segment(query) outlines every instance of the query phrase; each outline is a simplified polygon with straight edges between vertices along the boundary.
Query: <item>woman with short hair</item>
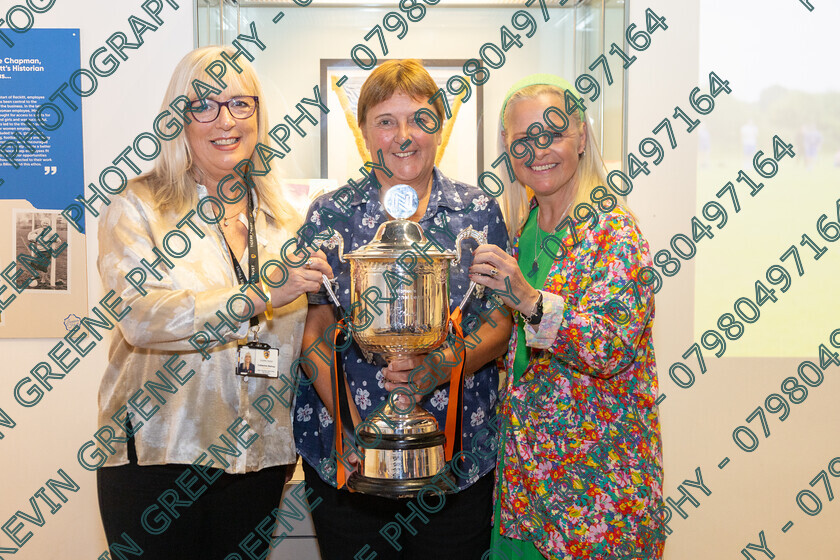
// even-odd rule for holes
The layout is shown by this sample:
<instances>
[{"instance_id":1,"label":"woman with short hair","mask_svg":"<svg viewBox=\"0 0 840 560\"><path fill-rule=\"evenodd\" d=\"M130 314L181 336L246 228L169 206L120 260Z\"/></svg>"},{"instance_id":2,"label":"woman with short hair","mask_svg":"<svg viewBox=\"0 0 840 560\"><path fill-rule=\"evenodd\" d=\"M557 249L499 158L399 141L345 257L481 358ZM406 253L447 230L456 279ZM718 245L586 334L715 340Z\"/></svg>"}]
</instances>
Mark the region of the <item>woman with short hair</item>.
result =
<instances>
[{"instance_id":1,"label":"woman with short hair","mask_svg":"<svg viewBox=\"0 0 840 560\"><path fill-rule=\"evenodd\" d=\"M444 505L433 495L427 497L429 507L436 510L423 521L412 522L413 531L404 530L395 546L379 531L399 515L407 519L412 513L410 499L399 500L338 490L335 469L326 468L332 456L335 429L330 379L331 363L316 357L333 355L321 337L336 322L328 299L311 299L304 336L304 347L316 344L320 350L309 354L317 369L308 372L314 383L303 388L296 405L295 437L304 467L311 505L322 559L331 560L358 557L389 559L459 558L479 560L489 546L495 452L484 452L471 464L456 465L465 476L456 476L457 493L446 495ZM440 124L446 119L441 99L428 103L439 88L418 60L391 60L376 68L365 81L359 97L358 122L373 161L381 160L388 172L376 168L362 185L355 185L347 210L328 194L315 199L306 218L321 231L327 231L329 216L349 252L370 242L381 224L390 219L380 201L392 186L405 183L416 190L420 205L410 219L419 223L429 237L449 251L455 250L455 235L469 226L488 235L489 242L500 251L508 250L507 234L498 204L478 189L446 177L435 166L435 158L441 139L441 132L427 133L435 125L421 107L434 111ZM451 370L447 366L433 373L423 364L424 356L394 360L388 367L380 357L367 358L355 341L340 355L348 383L351 413L357 424L386 399L390 391L400 388L415 395L417 402L436 417L439 427L445 424L447 407L457 406L448 388ZM461 420L464 449L469 452L485 443L494 419L499 373L494 359L504 354L511 324L509 315L491 307L487 299L472 298L463 314L488 317L496 324L483 323L468 340L478 344L466 351L464 400ZM450 267L450 311L460 303L468 289L467 267L471 259L467 250L460 265ZM338 297L344 309L350 309L350 264L339 262L336 251L325 251L339 285ZM442 347L448 363L461 361L450 347ZM351 449L350 460L357 460ZM438 379L433 385L424 381Z\"/></svg>"}]
</instances>

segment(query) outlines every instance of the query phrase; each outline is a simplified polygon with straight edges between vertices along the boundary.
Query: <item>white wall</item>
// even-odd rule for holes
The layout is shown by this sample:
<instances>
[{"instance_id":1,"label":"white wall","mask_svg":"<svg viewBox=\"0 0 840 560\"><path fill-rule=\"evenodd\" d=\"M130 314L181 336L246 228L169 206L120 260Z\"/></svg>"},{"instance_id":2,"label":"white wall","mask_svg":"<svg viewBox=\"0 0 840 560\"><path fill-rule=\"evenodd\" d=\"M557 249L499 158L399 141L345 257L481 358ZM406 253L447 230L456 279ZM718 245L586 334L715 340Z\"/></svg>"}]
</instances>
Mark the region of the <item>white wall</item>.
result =
<instances>
[{"instance_id":1,"label":"white wall","mask_svg":"<svg viewBox=\"0 0 840 560\"><path fill-rule=\"evenodd\" d=\"M797 187L804 182L801 145L796 160L781 159L777 177L763 180L766 187L753 199L744 185L738 185L742 213L729 212L730 225L715 231L717 238L697 243L698 255L656 295L655 345L661 392L668 396L661 406L665 460L665 495L679 500L678 486L699 467L711 496L687 487L701 505L684 504L688 519L673 515L665 560L697 560L715 558L743 558L740 552L748 543L758 544L761 529L775 558L837 559L840 554L840 539L836 530L840 515L836 500L830 502L821 481L812 488L808 483L840 453L836 445L840 414L833 398L840 390L837 365L826 370L824 383L810 391L802 405L793 404L785 423L767 413L770 437L765 438L758 419L748 423L746 417L789 376L797 376L797 366L803 358L817 362L817 348L837 325L837 297L819 286L836 284L840 263L838 247L828 244L829 252L817 263L803 250L804 277L795 275L788 294L776 293L780 301L763 305L760 321L746 327L742 340L728 342L728 353L759 346L764 339L787 333L774 355L785 355L784 346L803 346L811 351L794 359L769 359L761 352L746 358L714 358L704 349L707 372L701 376L695 358L680 357L722 313L733 311L733 303L740 295L754 299L754 283L779 256L805 232L814 238L816 218L823 212L833 217L837 190L825 184L825 195L812 202ZM638 142L678 106L689 111L688 94L697 85L706 93L710 86L698 76L717 69L737 93L754 87L743 70L759 64L784 86L809 91L810 80L790 81L791 74L822 76L825 54L813 44L816 21L837 21L837 8L822 2L811 15L797 0L746 1L748 16L734 19L725 1L711 17L729 19L733 34L706 38L702 69L698 29L701 0L632 0L629 22L644 24L646 7L667 18L668 31L656 30L651 46L629 70L629 149L638 154ZM697 197L697 131L687 135L685 124L673 123L679 147L671 151L663 133L656 135L666 146L665 160L647 176L637 176L629 201L654 252L668 247L674 233L691 233L690 220L710 196ZM695 322L695 278L717 294L712 321ZM668 367L677 360L688 363L698 377L691 389L679 389L668 375ZM734 445L731 432L739 425L751 426L759 438L759 447L750 454ZM822 499L823 511L813 518L803 513L795 502L799 490L811 490ZM705 263L733 250L743 263L714 273L695 262L702 257ZM737 44L737 33L758 27L762 41L744 48ZM783 48L792 64L768 60L775 48ZM773 324L773 315L788 312L795 318L786 325ZM774 130L764 130L758 146L766 151ZM716 99L718 112L735 101L724 94ZM825 170L835 188L840 180L840 169ZM819 320L821 327L816 335L807 332L808 324ZM727 126L738 135L742 121L734 120ZM736 163L727 174L734 183L739 167ZM829 113L814 113L815 121L831 118ZM751 549L752 557L765 560L766 554ZM725 456L732 461L721 470L717 466ZM794 526L785 534L781 529L790 520ZM830 476L836 492L840 479ZM761 14L773 11L772 23ZM728 198L720 202L731 208Z\"/></svg>"}]
</instances>

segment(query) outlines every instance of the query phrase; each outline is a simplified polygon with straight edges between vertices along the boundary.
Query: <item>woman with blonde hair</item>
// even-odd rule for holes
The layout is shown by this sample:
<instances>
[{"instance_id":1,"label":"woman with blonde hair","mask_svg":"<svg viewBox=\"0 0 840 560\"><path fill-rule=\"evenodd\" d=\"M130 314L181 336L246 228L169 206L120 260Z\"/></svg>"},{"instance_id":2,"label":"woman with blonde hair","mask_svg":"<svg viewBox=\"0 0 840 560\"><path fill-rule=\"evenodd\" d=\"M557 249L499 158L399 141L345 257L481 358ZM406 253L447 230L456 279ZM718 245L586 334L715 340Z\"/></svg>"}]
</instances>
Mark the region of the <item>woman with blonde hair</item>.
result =
<instances>
[{"instance_id":1,"label":"woman with blonde hair","mask_svg":"<svg viewBox=\"0 0 840 560\"><path fill-rule=\"evenodd\" d=\"M307 308L304 293L318 291L322 274L333 275L322 253L313 254L304 266L284 268L276 264L263 274L260 266L280 258L281 247L294 235L301 219L280 199L272 172L260 177L248 170L262 170L255 152L258 142L268 146L267 115L260 105L263 90L252 66L240 59L241 74L228 73L225 88L206 83L201 96L196 88L209 64L235 52L231 47L206 47L190 52L176 65L162 107L187 107L183 114L171 117L161 129L162 149L151 171L130 182L125 191L113 199L100 218L98 266L106 292L112 291L123 315L114 334L99 394L99 422L105 427L117 422L117 435L106 445L110 453L96 465L100 508L108 543L125 542L125 534L140 546L146 559L221 559L237 549L240 542L279 505L285 478L296 459L288 404L276 403L271 419L257 413L254 402L272 387L280 390L297 379L289 367L299 354ZM237 364L250 347L269 357L276 348L277 368L259 376L245 372L237 376Z\"/></svg>"},{"instance_id":2,"label":"woman with blonde hair","mask_svg":"<svg viewBox=\"0 0 840 560\"><path fill-rule=\"evenodd\" d=\"M502 147L510 156L516 181L502 193L505 215L515 247L513 257L486 244L476 249L470 279L503 292L508 279L513 296L503 298L518 318L508 351L506 389L500 405L500 442L496 512L491 558L660 559L664 542L658 531L656 512L662 501L662 467L655 360L652 343L653 295L643 269L651 264L648 246L629 211L605 188L603 163L582 109L563 111L579 95L569 83L555 76L540 73L523 79L510 89L499 116Z\"/></svg>"}]
</instances>

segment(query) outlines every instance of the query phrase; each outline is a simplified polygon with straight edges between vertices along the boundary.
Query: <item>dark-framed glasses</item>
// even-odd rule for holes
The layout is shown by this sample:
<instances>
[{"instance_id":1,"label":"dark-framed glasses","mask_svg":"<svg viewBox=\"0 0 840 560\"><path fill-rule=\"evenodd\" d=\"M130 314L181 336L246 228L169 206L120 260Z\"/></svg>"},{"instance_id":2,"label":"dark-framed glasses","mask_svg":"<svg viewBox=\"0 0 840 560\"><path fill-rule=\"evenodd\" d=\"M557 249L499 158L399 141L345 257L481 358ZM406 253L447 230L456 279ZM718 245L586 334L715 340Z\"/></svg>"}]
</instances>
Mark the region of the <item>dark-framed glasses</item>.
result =
<instances>
[{"instance_id":1,"label":"dark-framed glasses","mask_svg":"<svg viewBox=\"0 0 840 560\"><path fill-rule=\"evenodd\" d=\"M222 106L226 106L232 117L236 119L245 119L251 117L254 113L258 105L258 96L236 96L224 102L207 99L193 100L189 106L189 110L197 122L206 123L214 121L218 116Z\"/></svg>"}]
</instances>

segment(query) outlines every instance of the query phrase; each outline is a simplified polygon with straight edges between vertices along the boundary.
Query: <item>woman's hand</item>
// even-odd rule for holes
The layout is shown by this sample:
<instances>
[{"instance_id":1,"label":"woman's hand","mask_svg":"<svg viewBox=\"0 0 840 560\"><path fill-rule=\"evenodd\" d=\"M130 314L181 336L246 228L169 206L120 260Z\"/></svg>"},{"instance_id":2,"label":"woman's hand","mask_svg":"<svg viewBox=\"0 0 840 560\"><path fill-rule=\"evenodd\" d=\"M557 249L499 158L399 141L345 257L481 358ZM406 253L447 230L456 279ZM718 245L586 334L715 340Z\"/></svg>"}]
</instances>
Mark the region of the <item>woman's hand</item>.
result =
<instances>
[{"instance_id":1,"label":"woman's hand","mask_svg":"<svg viewBox=\"0 0 840 560\"><path fill-rule=\"evenodd\" d=\"M269 287L271 298L272 307L277 308L287 305L305 293L313 293L320 290L323 273L328 278L333 278L333 273L324 253L320 250L312 253L306 264L294 268L290 267L286 269L288 276L285 281L279 287ZM276 284L282 281L283 277L282 269L274 267L271 274L268 278L272 283Z\"/></svg>"},{"instance_id":2,"label":"woman's hand","mask_svg":"<svg viewBox=\"0 0 840 560\"><path fill-rule=\"evenodd\" d=\"M537 302L539 295L539 291L535 289L526 281L519 268L518 262L496 245L485 244L478 247L474 252L473 263L469 270L470 280L494 290L496 296L500 297L507 306L525 315L531 314ZM510 289L508 290L506 279L509 279ZM512 294L513 298L508 295Z\"/></svg>"},{"instance_id":3,"label":"woman's hand","mask_svg":"<svg viewBox=\"0 0 840 560\"><path fill-rule=\"evenodd\" d=\"M350 476L356 471L360 470L361 464L361 459L353 452L345 454L345 461L350 464L352 468L348 468L345 464L344 469L344 486L348 491L355 492L349 487L348 483Z\"/></svg>"},{"instance_id":4,"label":"woman's hand","mask_svg":"<svg viewBox=\"0 0 840 560\"><path fill-rule=\"evenodd\" d=\"M425 364L427 353L393 360L387 367L382 369L384 380L384 388L390 392L400 387L408 393L413 394L415 403L419 403L434 387L448 380L448 376L444 379L428 373L428 368L424 368L412 373L417 367ZM402 405L407 405L411 398L404 394L399 394L398 399Z\"/></svg>"}]
</instances>

